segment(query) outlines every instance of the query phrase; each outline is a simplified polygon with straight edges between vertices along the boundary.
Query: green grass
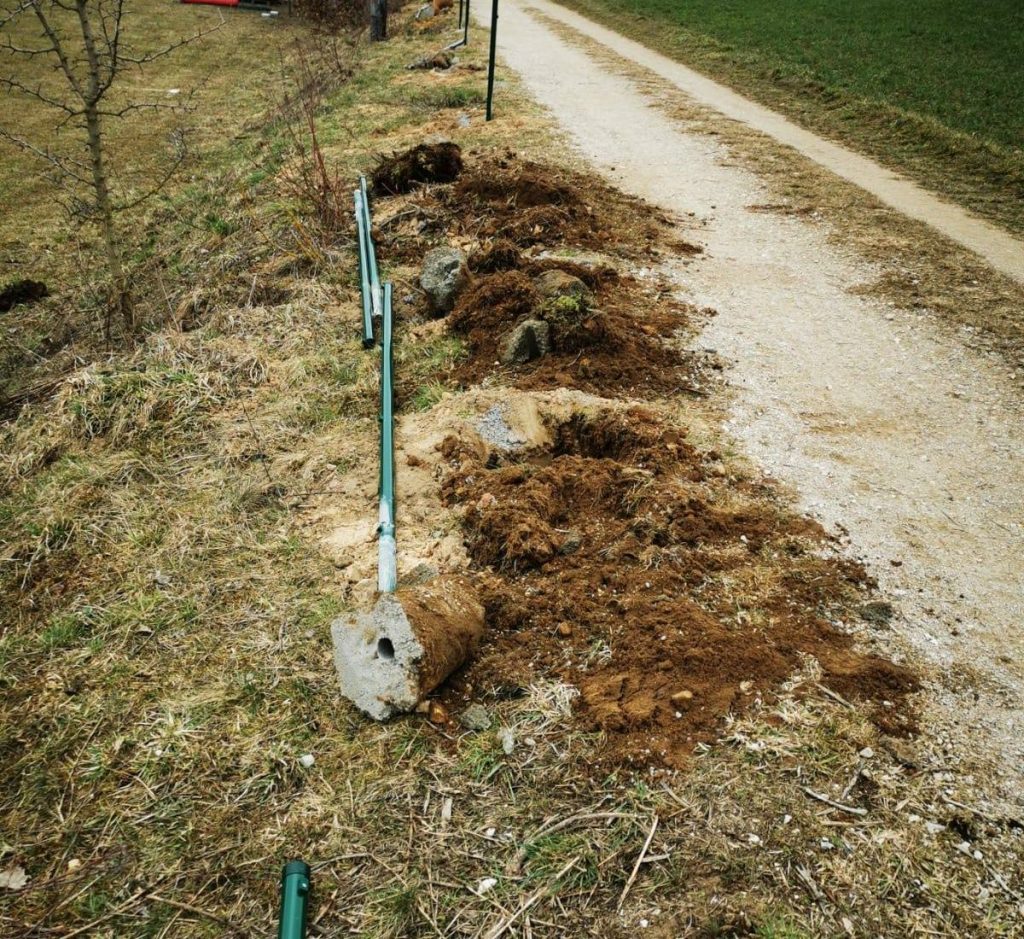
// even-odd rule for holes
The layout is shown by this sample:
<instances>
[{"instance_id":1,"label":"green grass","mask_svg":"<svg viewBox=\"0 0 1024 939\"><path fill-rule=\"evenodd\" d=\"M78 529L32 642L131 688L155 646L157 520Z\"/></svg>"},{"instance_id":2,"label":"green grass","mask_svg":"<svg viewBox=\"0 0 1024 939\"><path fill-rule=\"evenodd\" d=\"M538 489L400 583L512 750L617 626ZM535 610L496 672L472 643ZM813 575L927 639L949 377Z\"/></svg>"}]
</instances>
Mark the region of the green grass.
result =
<instances>
[{"instance_id":1,"label":"green grass","mask_svg":"<svg viewBox=\"0 0 1024 939\"><path fill-rule=\"evenodd\" d=\"M428 110L465 108L483 104L486 99L483 89L477 85L462 85L430 89L415 96L414 101L418 107Z\"/></svg>"},{"instance_id":2,"label":"green grass","mask_svg":"<svg viewBox=\"0 0 1024 939\"><path fill-rule=\"evenodd\" d=\"M979 4L954 3L949 0L776 0L770 3L758 0L563 0L571 6L709 74L819 130L848 142L1017 230L1024 230L1024 215L1020 204L1024 186L1024 8L1017 0L992 0Z\"/></svg>"},{"instance_id":3,"label":"green grass","mask_svg":"<svg viewBox=\"0 0 1024 939\"><path fill-rule=\"evenodd\" d=\"M836 0L730 0L602 0L608 7L658 18L679 29L720 42L723 50L759 55L777 61L780 71L820 82L824 87L876 100L932 118L953 129L1009 147L1024 147L1024 6L1016 0L990 0L984 3L969 4L938 0L861 0L855 4Z\"/></svg>"}]
</instances>

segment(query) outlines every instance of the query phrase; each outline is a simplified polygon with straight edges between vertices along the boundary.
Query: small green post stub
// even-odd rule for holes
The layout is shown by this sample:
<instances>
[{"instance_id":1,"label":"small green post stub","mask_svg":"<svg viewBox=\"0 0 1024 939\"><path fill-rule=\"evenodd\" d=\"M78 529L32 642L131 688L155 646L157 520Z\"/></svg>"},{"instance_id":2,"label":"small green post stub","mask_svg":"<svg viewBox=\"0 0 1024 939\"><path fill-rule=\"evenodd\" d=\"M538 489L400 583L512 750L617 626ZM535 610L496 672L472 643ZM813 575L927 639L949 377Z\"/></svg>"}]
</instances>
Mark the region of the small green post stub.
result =
<instances>
[{"instance_id":1,"label":"small green post stub","mask_svg":"<svg viewBox=\"0 0 1024 939\"><path fill-rule=\"evenodd\" d=\"M311 881L311 870L308 864L300 860L294 860L287 863L283 869L281 883L281 900L278 939L305 939L308 903Z\"/></svg>"}]
</instances>

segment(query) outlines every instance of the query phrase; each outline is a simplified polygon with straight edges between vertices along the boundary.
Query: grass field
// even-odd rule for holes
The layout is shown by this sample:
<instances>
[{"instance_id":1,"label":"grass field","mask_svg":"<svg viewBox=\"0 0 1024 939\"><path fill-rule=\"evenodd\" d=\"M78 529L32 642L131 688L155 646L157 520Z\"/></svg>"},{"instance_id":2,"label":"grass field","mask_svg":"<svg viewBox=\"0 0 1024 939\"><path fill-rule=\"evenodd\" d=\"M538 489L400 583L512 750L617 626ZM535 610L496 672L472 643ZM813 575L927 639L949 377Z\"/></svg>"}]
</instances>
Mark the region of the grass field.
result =
<instances>
[{"instance_id":1,"label":"grass field","mask_svg":"<svg viewBox=\"0 0 1024 939\"><path fill-rule=\"evenodd\" d=\"M853 4L832 0L728 0L569 0L565 3L742 90L814 128L852 144L1017 231L1024 230L1021 196L1024 191L1024 8L1014 0L990 0L975 5L945 0L867 0Z\"/></svg>"}]
</instances>

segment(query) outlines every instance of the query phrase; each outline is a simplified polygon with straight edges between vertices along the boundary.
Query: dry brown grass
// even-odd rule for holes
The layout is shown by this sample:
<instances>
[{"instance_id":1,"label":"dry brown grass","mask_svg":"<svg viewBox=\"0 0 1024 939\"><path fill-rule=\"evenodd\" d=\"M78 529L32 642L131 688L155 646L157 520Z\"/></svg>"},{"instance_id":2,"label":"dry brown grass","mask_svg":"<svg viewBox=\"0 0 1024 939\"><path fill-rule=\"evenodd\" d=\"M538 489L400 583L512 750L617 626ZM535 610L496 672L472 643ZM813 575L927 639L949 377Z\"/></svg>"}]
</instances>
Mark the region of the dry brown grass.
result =
<instances>
[{"instance_id":1,"label":"dry brown grass","mask_svg":"<svg viewBox=\"0 0 1024 939\"><path fill-rule=\"evenodd\" d=\"M366 722L340 700L331 664L327 624L342 606L340 579L302 508L317 493L375 472L374 363L360 348L351 244L322 244L275 182L288 160L255 162L243 153L155 223L173 317L131 351L90 360L0 431L0 872L25 869L29 883L17 892L0 887L0 933L15 936L218 936L271 934L281 862L302 855L315 867L311 935L415 936L504 935L633 936L645 918L652 936L1019 935L1022 827L981 807L968 773L945 754L880 740L863 715L821 695L812 662L776 700L762 700L684 773L588 775L601 741L581 734L568 714L573 691L541 677L517 699L485 699L495 723L482 733L435 727L417 715L383 727ZM498 109L515 115L484 127L479 106L444 108L410 99L404 65L437 43L402 31L389 44L364 52L357 75L334 95L320 125L330 160L344 176L371 165L372 155L448 132L469 147L551 148L549 128L512 86ZM402 349L402 369L428 376L452 351L427 338ZM415 77L424 89L479 86L478 73ZM656 815L660 822L619 914L616 909ZM807 796L805 787L867 813L853 816ZM217 232L196 223L207 212L228 223ZM269 131L256 152L270 154L279 143ZM499 727L513 731L511 754L498 741ZM478 33L466 58L478 62L484 45Z\"/></svg>"}]
</instances>

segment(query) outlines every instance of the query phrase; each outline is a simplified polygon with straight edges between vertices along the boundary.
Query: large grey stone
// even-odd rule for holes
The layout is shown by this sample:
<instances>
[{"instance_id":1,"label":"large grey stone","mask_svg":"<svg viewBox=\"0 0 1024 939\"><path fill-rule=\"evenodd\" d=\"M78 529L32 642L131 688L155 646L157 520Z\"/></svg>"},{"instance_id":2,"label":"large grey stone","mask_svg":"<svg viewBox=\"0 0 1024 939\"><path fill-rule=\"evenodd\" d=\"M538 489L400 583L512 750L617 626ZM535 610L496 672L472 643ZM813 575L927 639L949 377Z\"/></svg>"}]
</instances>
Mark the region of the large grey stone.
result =
<instances>
[{"instance_id":1,"label":"large grey stone","mask_svg":"<svg viewBox=\"0 0 1024 939\"><path fill-rule=\"evenodd\" d=\"M528 319L521 322L502 340L499 352L500 361L505 365L523 364L546 355L551 351L550 330L548 323L541 320Z\"/></svg>"},{"instance_id":2,"label":"large grey stone","mask_svg":"<svg viewBox=\"0 0 1024 939\"><path fill-rule=\"evenodd\" d=\"M427 296L433 310L437 313L443 315L452 311L459 293L466 287L470 279L466 255L460 250L452 248L436 248L426 254L420 280L420 284Z\"/></svg>"}]
</instances>

